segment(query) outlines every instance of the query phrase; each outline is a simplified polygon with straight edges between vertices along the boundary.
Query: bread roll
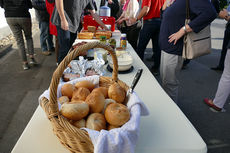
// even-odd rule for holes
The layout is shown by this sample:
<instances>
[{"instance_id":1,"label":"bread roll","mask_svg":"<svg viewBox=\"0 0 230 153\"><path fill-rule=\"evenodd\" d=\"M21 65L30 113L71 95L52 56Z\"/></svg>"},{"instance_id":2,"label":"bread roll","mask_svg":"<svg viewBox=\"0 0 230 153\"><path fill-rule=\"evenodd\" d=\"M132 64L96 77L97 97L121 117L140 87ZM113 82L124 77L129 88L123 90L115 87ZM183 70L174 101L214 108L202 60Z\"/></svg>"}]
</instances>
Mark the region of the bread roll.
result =
<instances>
[{"instance_id":1,"label":"bread roll","mask_svg":"<svg viewBox=\"0 0 230 153\"><path fill-rule=\"evenodd\" d=\"M104 113L104 112L107 106L112 103L116 103L116 101L112 99L105 99L105 103L104 108L102 112L103 115Z\"/></svg>"},{"instance_id":2,"label":"bread roll","mask_svg":"<svg viewBox=\"0 0 230 153\"><path fill-rule=\"evenodd\" d=\"M99 113L92 113L94 114L90 114L87 119L86 123L86 127L93 130L99 131L103 129L106 129L106 121L104 115L103 115Z\"/></svg>"},{"instance_id":3,"label":"bread roll","mask_svg":"<svg viewBox=\"0 0 230 153\"><path fill-rule=\"evenodd\" d=\"M113 103L109 104L105 110L105 117L107 122L112 125L116 126L120 126L126 123L130 118L130 114L128 109L125 105L118 103Z\"/></svg>"},{"instance_id":4,"label":"bread roll","mask_svg":"<svg viewBox=\"0 0 230 153\"><path fill-rule=\"evenodd\" d=\"M94 32L92 33L96 32L96 27L94 26L87 26L87 28L89 32Z\"/></svg>"},{"instance_id":5,"label":"bread roll","mask_svg":"<svg viewBox=\"0 0 230 153\"><path fill-rule=\"evenodd\" d=\"M80 100L86 101L85 100L86 98L90 93L89 89L88 89L84 87L80 87L78 88L75 90L74 90L71 101Z\"/></svg>"},{"instance_id":6,"label":"bread roll","mask_svg":"<svg viewBox=\"0 0 230 153\"><path fill-rule=\"evenodd\" d=\"M75 120L80 120L87 116L89 112L89 105L87 103L83 102L71 102L69 103L64 103L61 107L60 111L62 115L68 119Z\"/></svg>"},{"instance_id":7,"label":"bread roll","mask_svg":"<svg viewBox=\"0 0 230 153\"><path fill-rule=\"evenodd\" d=\"M119 128L121 126L108 125L107 129L108 131L116 128Z\"/></svg>"},{"instance_id":8,"label":"bread roll","mask_svg":"<svg viewBox=\"0 0 230 153\"><path fill-rule=\"evenodd\" d=\"M112 32L110 31L97 31L95 34L96 39L100 39L101 36L106 36L106 40L107 39L111 38L112 34Z\"/></svg>"},{"instance_id":9,"label":"bread roll","mask_svg":"<svg viewBox=\"0 0 230 153\"><path fill-rule=\"evenodd\" d=\"M85 119L81 119L81 120L73 122L73 125L78 128L81 128L86 127L86 123Z\"/></svg>"},{"instance_id":10,"label":"bread roll","mask_svg":"<svg viewBox=\"0 0 230 153\"><path fill-rule=\"evenodd\" d=\"M113 84L109 86L108 93L109 98L114 100L119 103L123 103L125 99L126 95L126 93L124 89L116 82L114 83Z\"/></svg>"},{"instance_id":11,"label":"bread roll","mask_svg":"<svg viewBox=\"0 0 230 153\"><path fill-rule=\"evenodd\" d=\"M67 83L63 85L62 84L61 91L62 96L68 96L69 99L73 98L72 97L73 92L75 88L74 85L70 84L71 83Z\"/></svg>"},{"instance_id":12,"label":"bread roll","mask_svg":"<svg viewBox=\"0 0 230 153\"><path fill-rule=\"evenodd\" d=\"M70 101L68 97L69 96L60 96L62 97L58 98L58 100L61 105Z\"/></svg>"},{"instance_id":13,"label":"bread roll","mask_svg":"<svg viewBox=\"0 0 230 153\"><path fill-rule=\"evenodd\" d=\"M89 106L91 114L92 113L98 113L102 112L103 108L104 108L105 100L105 99L102 93L98 92L91 92L89 96L86 98L86 102Z\"/></svg>"},{"instance_id":14,"label":"bread roll","mask_svg":"<svg viewBox=\"0 0 230 153\"><path fill-rule=\"evenodd\" d=\"M91 81L85 80L83 81L77 82L75 85L76 88L83 87L84 87L90 90L91 92L93 90L95 86Z\"/></svg>"},{"instance_id":15,"label":"bread roll","mask_svg":"<svg viewBox=\"0 0 230 153\"><path fill-rule=\"evenodd\" d=\"M90 32L81 32L79 33L78 34L78 38L81 39L93 39L94 33Z\"/></svg>"},{"instance_id":16,"label":"bread roll","mask_svg":"<svg viewBox=\"0 0 230 153\"><path fill-rule=\"evenodd\" d=\"M105 96L103 97L108 98L108 88L104 87L97 87L99 88L94 88L92 92L100 92Z\"/></svg>"}]
</instances>

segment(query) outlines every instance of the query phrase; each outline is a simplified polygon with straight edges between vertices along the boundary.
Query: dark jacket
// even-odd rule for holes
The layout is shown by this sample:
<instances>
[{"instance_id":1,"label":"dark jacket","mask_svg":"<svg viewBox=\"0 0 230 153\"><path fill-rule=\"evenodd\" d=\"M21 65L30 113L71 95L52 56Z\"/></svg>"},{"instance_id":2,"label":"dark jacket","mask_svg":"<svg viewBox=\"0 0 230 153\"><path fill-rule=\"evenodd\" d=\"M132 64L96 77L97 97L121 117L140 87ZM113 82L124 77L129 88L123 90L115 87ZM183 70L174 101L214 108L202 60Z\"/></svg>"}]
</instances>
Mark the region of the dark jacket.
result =
<instances>
[{"instance_id":1,"label":"dark jacket","mask_svg":"<svg viewBox=\"0 0 230 153\"><path fill-rule=\"evenodd\" d=\"M32 8L32 5L30 0L0 0L0 5L3 9L4 7L5 13L5 17L29 17L29 18L31 17L29 11L30 8Z\"/></svg>"},{"instance_id":2,"label":"dark jacket","mask_svg":"<svg viewBox=\"0 0 230 153\"><path fill-rule=\"evenodd\" d=\"M113 3L112 4L108 4L108 6L111 10L111 16L116 18L115 19L119 18L118 17L117 15L118 13L120 8L118 0L113 0ZM104 6L106 1L109 1L107 0L101 0L101 2L100 6Z\"/></svg>"},{"instance_id":3,"label":"dark jacket","mask_svg":"<svg viewBox=\"0 0 230 153\"><path fill-rule=\"evenodd\" d=\"M49 15L47 11L46 6L45 0L32 0L32 5L35 10L36 17L39 22L49 22Z\"/></svg>"},{"instance_id":4,"label":"dark jacket","mask_svg":"<svg viewBox=\"0 0 230 153\"><path fill-rule=\"evenodd\" d=\"M175 45L173 43L169 43L169 38L168 38L171 34L175 33L181 29L185 24L186 10L186 0L176 0L173 4L164 11L162 20L161 25L159 39L159 44L161 49L170 54L181 55L182 55L183 45L183 37L179 39ZM205 27L208 25L216 18L217 14L213 6L210 2L210 0L188 0L190 1L189 6L190 4L190 17L191 21L189 25L193 30L196 33L200 31Z\"/></svg>"}]
</instances>

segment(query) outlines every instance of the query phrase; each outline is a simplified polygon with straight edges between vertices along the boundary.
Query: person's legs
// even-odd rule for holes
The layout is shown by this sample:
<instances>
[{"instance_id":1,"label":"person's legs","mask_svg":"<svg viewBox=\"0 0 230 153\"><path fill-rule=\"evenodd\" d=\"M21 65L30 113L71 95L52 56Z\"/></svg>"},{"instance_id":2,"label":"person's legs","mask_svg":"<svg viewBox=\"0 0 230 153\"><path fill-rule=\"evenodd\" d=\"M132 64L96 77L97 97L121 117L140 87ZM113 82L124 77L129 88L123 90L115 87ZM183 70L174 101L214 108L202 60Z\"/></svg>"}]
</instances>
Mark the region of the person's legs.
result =
<instances>
[{"instance_id":1,"label":"person's legs","mask_svg":"<svg viewBox=\"0 0 230 153\"><path fill-rule=\"evenodd\" d=\"M179 82L178 77L180 72L181 66L182 68L183 61L182 57L177 55L169 54L163 51L162 50L161 57L160 72L162 84L162 86L165 91L172 99L176 104L178 102L178 98Z\"/></svg>"},{"instance_id":2,"label":"person's legs","mask_svg":"<svg viewBox=\"0 0 230 153\"><path fill-rule=\"evenodd\" d=\"M26 54L24 41L22 33L22 30L17 18L6 18L6 20L12 32L17 43L18 48L20 56L21 56L23 62L26 63L27 63L27 59Z\"/></svg>"},{"instance_id":3,"label":"person's legs","mask_svg":"<svg viewBox=\"0 0 230 153\"><path fill-rule=\"evenodd\" d=\"M228 49L225 60L225 64L223 73L219 82L219 83L215 97L213 101L213 102L217 107L222 108L223 108L224 105L230 93L230 49Z\"/></svg>"},{"instance_id":4,"label":"person's legs","mask_svg":"<svg viewBox=\"0 0 230 153\"><path fill-rule=\"evenodd\" d=\"M142 60L144 59L144 54L146 47L149 42L149 39L150 41L152 35L151 30L152 32L152 26L151 22L147 21L144 21L144 23L139 35L139 38L137 48L137 53Z\"/></svg>"},{"instance_id":5,"label":"person's legs","mask_svg":"<svg viewBox=\"0 0 230 153\"><path fill-rule=\"evenodd\" d=\"M157 70L159 69L161 56L161 52L158 41L159 39L160 26L161 22L160 20L157 20L153 21L153 25L155 26L152 27L154 31L153 32L151 40L152 38L152 47L153 45L152 49L154 54L153 53L153 58L154 64L152 68L152 69Z\"/></svg>"},{"instance_id":6,"label":"person's legs","mask_svg":"<svg viewBox=\"0 0 230 153\"><path fill-rule=\"evenodd\" d=\"M54 51L54 46L53 39L53 35L50 34L49 29L49 22L45 22L45 24L47 31L46 30L47 34L47 40L48 50L50 51Z\"/></svg>"},{"instance_id":7,"label":"person's legs","mask_svg":"<svg viewBox=\"0 0 230 153\"><path fill-rule=\"evenodd\" d=\"M31 58L32 57L34 56L34 47L32 35L32 27L31 18L23 18L21 21L21 26L24 32L27 45L28 52Z\"/></svg>"},{"instance_id":8,"label":"person's legs","mask_svg":"<svg viewBox=\"0 0 230 153\"><path fill-rule=\"evenodd\" d=\"M63 59L64 59L68 52L70 48L70 32L68 31L66 31L57 26L57 31L58 35L57 33L59 45L58 61L58 64L60 64Z\"/></svg>"},{"instance_id":9,"label":"person's legs","mask_svg":"<svg viewBox=\"0 0 230 153\"><path fill-rule=\"evenodd\" d=\"M127 39L128 41L136 52L137 48L137 42L139 37L139 33L141 29L141 22L139 22L134 25L128 28L127 35Z\"/></svg>"},{"instance_id":10,"label":"person's legs","mask_svg":"<svg viewBox=\"0 0 230 153\"><path fill-rule=\"evenodd\" d=\"M40 36L40 43L42 51L43 52L47 52L48 51L47 42L46 41L48 37L48 27L46 26L46 22L41 21L39 22Z\"/></svg>"}]
</instances>

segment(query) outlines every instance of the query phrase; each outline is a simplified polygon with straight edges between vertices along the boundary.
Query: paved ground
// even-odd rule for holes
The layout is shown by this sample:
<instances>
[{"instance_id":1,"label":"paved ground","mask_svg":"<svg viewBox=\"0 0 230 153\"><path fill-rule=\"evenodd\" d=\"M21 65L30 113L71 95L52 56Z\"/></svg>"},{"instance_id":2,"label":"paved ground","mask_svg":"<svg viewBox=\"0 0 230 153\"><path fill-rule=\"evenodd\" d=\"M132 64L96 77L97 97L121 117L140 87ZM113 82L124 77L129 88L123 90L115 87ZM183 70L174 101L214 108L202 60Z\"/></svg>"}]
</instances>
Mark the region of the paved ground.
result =
<instances>
[{"instance_id":1,"label":"paved ground","mask_svg":"<svg viewBox=\"0 0 230 153\"><path fill-rule=\"evenodd\" d=\"M0 82L1 86L0 91L0 99L1 103L0 112L1 112L0 119L0 153L9 153L17 141L33 113L38 105L37 98L44 90L48 88L52 74L56 67L55 57L54 53L50 56L42 56L39 45L39 32L35 30L34 34L34 43L36 50L36 57L40 64L39 66L33 67L27 71L23 71L18 54L16 49L12 48L9 49L4 56L0 57ZM230 98L225 105L226 112L222 113L213 113L207 106L203 104L202 99L205 97L213 97L216 91L217 86L221 73L210 70L210 66L216 66L219 59L224 31L224 20L215 20L212 26L212 40L213 52L209 55L200 58L196 60L191 61L187 69L183 70L180 77L181 85L179 96L179 103L178 105L200 134L208 146L208 153L230 153L230 122L229 118L230 114ZM151 56L151 49L147 49L146 53L146 57ZM152 66L152 62L144 61L149 68ZM159 80L158 75L155 79ZM151 48L150 43L148 48Z\"/></svg>"}]
</instances>

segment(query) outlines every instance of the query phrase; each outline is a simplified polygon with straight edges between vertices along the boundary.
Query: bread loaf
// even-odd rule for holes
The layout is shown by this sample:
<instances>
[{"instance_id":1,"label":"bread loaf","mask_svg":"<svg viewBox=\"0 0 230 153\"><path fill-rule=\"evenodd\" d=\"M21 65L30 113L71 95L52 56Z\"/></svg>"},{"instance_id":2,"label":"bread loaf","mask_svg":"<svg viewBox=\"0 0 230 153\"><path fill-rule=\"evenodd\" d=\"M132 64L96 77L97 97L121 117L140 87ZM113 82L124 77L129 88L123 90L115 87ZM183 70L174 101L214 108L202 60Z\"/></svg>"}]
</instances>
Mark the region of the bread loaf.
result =
<instances>
[{"instance_id":1,"label":"bread loaf","mask_svg":"<svg viewBox=\"0 0 230 153\"><path fill-rule=\"evenodd\" d=\"M77 82L75 85L76 88L83 87L84 87L90 90L91 92L93 90L95 86L91 81L85 80L83 81Z\"/></svg>"},{"instance_id":2,"label":"bread loaf","mask_svg":"<svg viewBox=\"0 0 230 153\"><path fill-rule=\"evenodd\" d=\"M94 26L87 26L87 28L89 32L94 32L92 33L96 32L96 27Z\"/></svg>"},{"instance_id":3,"label":"bread loaf","mask_svg":"<svg viewBox=\"0 0 230 153\"><path fill-rule=\"evenodd\" d=\"M82 120L76 121L72 123L75 127L80 128L86 127L86 123L85 119L80 119Z\"/></svg>"},{"instance_id":4,"label":"bread loaf","mask_svg":"<svg viewBox=\"0 0 230 153\"><path fill-rule=\"evenodd\" d=\"M86 127L90 129L99 131L103 129L106 129L106 121L104 115L103 115L99 113L92 113L94 114L90 114L87 119L86 123Z\"/></svg>"},{"instance_id":5,"label":"bread loaf","mask_svg":"<svg viewBox=\"0 0 230 153\"><path fill-rule=\"evenodd\" d=\"M92 92L100 92L105 96L103 97L108 98L108 88L104 87L97 87L99 88L94 88Z\"/></svg>"},{"instance_id":6,"label":"bread loaf","mask_svg":"<svg viewBox=\"0 0 230 153\"><path fill-rule=\"evenodd\" d=\"M91 114L92 113L98 113L102 112L103 108L104 108L105 100L105 99L102 93L98 92L91 92L89 96L87 96L86 101L86 102L89 106Z\"/></svg>"},{"instance_id":7,"label":"bread loaf","mask_svg":"<svg viewBox=\"0 0 230 153\"><path fill-rule=\"evenodd\" d=\"M66 103L70 101L68 97L66 96L60 96L62 97L58 98L59 103L62 104Z\"/></svg>"},{"instance_id":8,"label":"bread loaf","mask_svg":"<svg viewBox=\"0 0 230 153\"><path fill-rule=\"evenodd\" d=\"M106 36L106 40L107 39L111 38L112 34L112 32L110 31L97 31L95 34L96 39L100 39L101 36Z\"/></svg>"},{"instance_id":9,"label":"bread loaf","mask_svg":"<svg viewBox=\"0 0 230 153\"><path fill-rule=\"evenodd\" d=\"M105 110L105 117L107 122L112 125L116 126L120 126L126 123L130 118L130 114L128 109L125 105L118 103L112 103L108 105Z\"/></svg>"},{"instance_id":10,"label":"bread loaf","mask_svg":"<svg viewBox=\"0 0 230 153\"><path fill-rule=\"evenodd\" d=\"M90 32L82 32L78 33L78 39L93 39L94 33Z\"/></svg>"},{"instance_id":11,"label":"bread loaf","mask_svg":"<svg viewBox=\"0 0 230 153\"><path fill-rule=\"evenodd\" d=\"M119 103L123 103L126 96L126 93L124 89L116 82L114 83L113 84L109 86L108 93L109 98L114 100Z\"/></svg>"},{"instance_id":12,"label":"bread loaf","mask_svg":"<svg viewBox=\"0 0 230 153\"><path fill-rule=\"evenodd\" d=\"M72 97L73 92L75 89L74 85L70 84L71 83L67 83L63 85L62 84L61 91L62 96L67 96L70 100Z\"/></svg>"},{"instance_id":13,"label":"bread loaf","mask_svg":"<svg viewBox=\"0 0 230 153\"><path fill-rule=\"evenodd\" d=\"M85 101L86 98L90 93L89 89L88 89L84 87L80 87L78 88L75 90L74 90L71 101L80 100Z\"/></svg>"},{"instance_id":14,"label":"bread loaf","mask_svg":"<svg viewBox=\"0 0 230 153\"><path fill-rule=\"evenodd\" d=\"M86 103L82 101L77 101L79 102L75 102L65 103L61 106L60 113L65 117L68 119L73 120L80 120L87 116L89 112L89 105Z\"/></svg>"}]
</instances>

